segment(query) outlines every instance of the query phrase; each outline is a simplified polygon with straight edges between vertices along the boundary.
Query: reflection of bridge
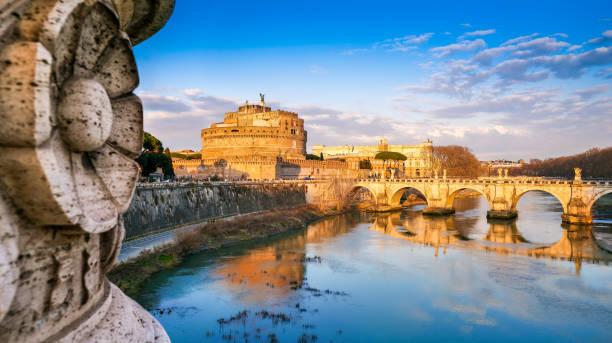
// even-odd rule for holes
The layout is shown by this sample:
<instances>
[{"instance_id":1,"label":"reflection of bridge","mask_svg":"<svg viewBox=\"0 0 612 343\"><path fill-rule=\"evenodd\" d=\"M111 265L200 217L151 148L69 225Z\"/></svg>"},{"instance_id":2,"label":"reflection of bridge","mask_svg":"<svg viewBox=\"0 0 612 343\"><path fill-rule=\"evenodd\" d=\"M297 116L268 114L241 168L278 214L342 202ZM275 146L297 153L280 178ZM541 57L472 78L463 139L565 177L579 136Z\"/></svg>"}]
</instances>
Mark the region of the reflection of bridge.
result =
<instances>
[{"instance_id":1,"label":"reflection of bridge","mask_svg":"<svg viewBox=\"0 0 612 343\"><path fill-rule=\"evenodd\" d=\"M388 214L377 214L370 229L421 245L434 247L436 257L441 247L444 254L448 246L463 246L471 249L473 248L500 255L517 255L574 261L579 272L581 262L598 263L612 263L612 256L598 246L590 230L581 230L577 227L572 225L564 227L564 233L558 242L548 245L535 244L527 242L521 235L516 225L516 221L489 221L489 231L480 239L470 240L465 238L465 232L458 228L452 217L424 217L420 215L404 215L398 212Z\"/></svg>"},{"instance_id":2,"label":"reflection of bridge","mask_svg":"<svg viewBox=\"0 0 612 343\"><path fill-rule=\"evenodd\" d=\"M436 214L449 214L454 212L453 202L458 193L463 190L473 190L480 193L487 199L490 209L486 216L493 218L514 218L517 214L516 206L521 196L530 191L537 190L551 194L559 200L563 207L563 213L562 218L564 222L574 224L592 224L591 209L596 200L608 193L612 193L612 181L582 181L579 175L573 180L518 177L509 177L466 179L432 178L410 179L360 179L356 180L355 188L364 188L370 191L377 206L382 207L397 207L401 205L402 196L407 189L414 189L422 193L428 205L423 213Z\"/></svg>"}]
</instances>

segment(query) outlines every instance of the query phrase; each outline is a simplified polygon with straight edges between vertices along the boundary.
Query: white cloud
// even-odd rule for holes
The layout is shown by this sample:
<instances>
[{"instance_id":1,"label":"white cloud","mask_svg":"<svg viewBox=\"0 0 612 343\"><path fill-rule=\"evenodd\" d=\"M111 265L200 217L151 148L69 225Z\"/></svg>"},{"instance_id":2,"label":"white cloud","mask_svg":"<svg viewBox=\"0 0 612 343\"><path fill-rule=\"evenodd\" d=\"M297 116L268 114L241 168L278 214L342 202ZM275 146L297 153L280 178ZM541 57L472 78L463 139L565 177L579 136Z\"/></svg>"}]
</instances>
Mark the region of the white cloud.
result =
<instances>
[{"instance_id":1,"label":"white cloud","mask_svg":"<svg viewBox=\"0 0 612 343\"><path fill-rule=\"evenodd\" d=\"M502 45L500 46L511 45L524 41L529 40L539 35L539 33L533 33L533 34L522 36L517 37L512 39L510 39L504 43L500 44Z\"/></svg>"},{"instance_id":2,"label":"white cloud","mask_svg":"<svg viewBox=\"0 0 612 343\"><path fill-rule=\"evenodd\" d=\"M460 52L471 51L479 49L485 47L486 45L485 41L481 39L477 39L472 41L466 40L457 43L430 49L434 56L439 58L448 56L456 52Z\"/></svg>"},{"instance_id":3,"label":"white cloud","mask_svg":"<svg viewBox=\"0 0 612 343\"><path fill-rule=\"evenodd\" d=\"M373 49L371 48L354 48L356 49L351 49L343 51L341 54L344 55L354 55L360 53L364 53L373 51Z\"/></svg>"},{"instance_id":4,"label":"white cloud","mask_svg":"<svg viewBox=\"0 0 612 343\"><path fill-rule=\"evenodd\" d=\"M596 76L602 77L608 79L612 79L612 68L604 68L596 73Z\"/></svg>"},{"instance_id":5,"label":"white cloud","mask_svg":"<svg viewBox=\"0 0 612 343\"><path fill-rule=\"evenodd\" d=\"M181 93L186 95L191 96L199 95L204 93L201 89L195 88L191 89L184 89L180 91Z\"/></svg>"},{"instance_id":6,"label":"white cloud","mask_svg":"<svg viewBox=\"0 0 612 343\"><path fill-rule=\"evenodd\" d=\"M429 82L403 86L402 90L414 93L440 93L456 97L471 98L478 89L489 87L489 93L502 93L510 91L512 86L528 83L535 83L555 77L561 79L576 79L585 74L588 70L598 66L605 66L612 63L612 47L601 47L581 52L578 52L581 48L553 37L536 37L537 33L510 39L501 45L472 52L485 45L484 41L478 44L468 41L430 49L432 55L439 58L448 57L458 51L472 53L472 57L468 59L445 59L428 66L432 72L429 77ZM600 77L612 78L612 73L601 70L596 75Z\"/></svg>"},{"instance_id":7,"label":"white cloud","mask_svg":"<svg viewBox=\"0 0 612 343\"><path fill-rule=\"evenodd\" d=\"M580 96L583 101L589 100L594 97L608 92L612 89L612 85L608 84L601 84L589 88L587 89L577 90L572 93Z\"/></svg>"},{"instance_id":8,"label":"white cloud","mask_svg":"<svg viewBox=\"0 0 612 343\"><path fill-rule=\"evenodd\" d=\"M460 36L459 39L462 39L468 37L484 36L489 35L496 33L496 30L494 29L488 29L486 30L478 30L470 32L467 32Z\"/></svg>"},{"instance_id":9,"label":"white cloud","mask_svg":"<svg viewBox=\"0 0 612 343\"><path fill-rule=\"evenodd\" d=\"M141 98L145 110L159 111L182 112L188 111L192 108L180 99L172 96L161 95L157 94L140 94L139 97Z\"/></svg>"},{"instance_id":10,"label":"white cloud","mask_svg":"<svg viewBox=\"0 0 612 343\"><path fill-rule=\"evenodd\" d=\"M342 51L342 55L353 55L359 53L365 53L374 51L380 49L387 51L394 52L394 51L405 52L418 49L418 45L422 44L428 41L434 34L430 32L417 35L408 35L400 37L386 39L382 41L373 43L371 47L367 48L359 48Z\"/></svg>"},{"instance_id":11,"label":"white cloud","mask_svg":"<svg viewBox=\"0 0 612 343\"><path fill-rule=\"evenodd\" d=\"M602 32L601 36L591 39L584 43L582 44L600 45L604 45L609 43L612 42L612 30L607 30L603 32Z\"/></svg>"}]
</instances>

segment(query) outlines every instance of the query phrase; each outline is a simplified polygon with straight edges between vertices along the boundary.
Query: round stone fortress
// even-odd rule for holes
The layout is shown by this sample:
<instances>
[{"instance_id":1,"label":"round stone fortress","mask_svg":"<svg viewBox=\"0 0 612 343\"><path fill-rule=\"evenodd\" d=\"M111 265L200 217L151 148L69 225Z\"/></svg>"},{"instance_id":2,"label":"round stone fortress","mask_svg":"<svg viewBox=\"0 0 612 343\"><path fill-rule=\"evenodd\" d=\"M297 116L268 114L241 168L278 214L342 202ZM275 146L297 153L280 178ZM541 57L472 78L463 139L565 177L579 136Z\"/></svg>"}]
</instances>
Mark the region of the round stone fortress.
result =
<instances>
[{"instance_id":1,"label":"round stone fortress","mask_svg":"<svg viewBox=\"0 0 612 343\"><path fill-rule=\"evenodd\" d=\"M271 111L271 107L265 106L264 97L261 93L261 105L252 105L246 104L239 107L238 111L226 113L223 122L212 124L210 128L201 131L202 149L202 159L221 159L281 157L285 159L305 159L307 133L304 129L304 119L299 119L297 113L280 110Z\"/></svg>"}]
</instances>

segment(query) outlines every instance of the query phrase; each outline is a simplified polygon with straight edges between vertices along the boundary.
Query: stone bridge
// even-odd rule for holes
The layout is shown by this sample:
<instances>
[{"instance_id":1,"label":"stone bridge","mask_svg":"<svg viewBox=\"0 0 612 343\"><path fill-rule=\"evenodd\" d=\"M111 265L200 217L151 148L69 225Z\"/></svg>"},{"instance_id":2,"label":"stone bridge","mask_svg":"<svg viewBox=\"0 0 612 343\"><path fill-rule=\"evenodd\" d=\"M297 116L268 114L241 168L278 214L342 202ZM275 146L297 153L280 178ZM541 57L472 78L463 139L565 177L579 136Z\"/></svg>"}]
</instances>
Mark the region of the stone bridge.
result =
<instances>
[{"instance_id":1,"label":"stone bridge","mask_svg":"<svg viewBox=\"0 0 612 343\"><path fill-rule=\"evenodd\" d=\"M516 217L518 213L516 207L518 202L523 195L530 191L542 191L550 194L559 200L563 208L562 220L566 223L587 225L592 223L591 209L594 203L605 194L612 193L612 180L581 180L579 169L574 180L525 177L504 177L471 179L451 178L385 179L356 179L353 190L363 188L368 190L372 195L377 208L387 209L400 208L402 196L406 190L411 189L419 191L424 197L427 203L424 214L454 214L453 203L456 196L463 190L472 190L482 194L487 200L490 206L486 217L508 219Z\"/></svg>"}]
</instances>

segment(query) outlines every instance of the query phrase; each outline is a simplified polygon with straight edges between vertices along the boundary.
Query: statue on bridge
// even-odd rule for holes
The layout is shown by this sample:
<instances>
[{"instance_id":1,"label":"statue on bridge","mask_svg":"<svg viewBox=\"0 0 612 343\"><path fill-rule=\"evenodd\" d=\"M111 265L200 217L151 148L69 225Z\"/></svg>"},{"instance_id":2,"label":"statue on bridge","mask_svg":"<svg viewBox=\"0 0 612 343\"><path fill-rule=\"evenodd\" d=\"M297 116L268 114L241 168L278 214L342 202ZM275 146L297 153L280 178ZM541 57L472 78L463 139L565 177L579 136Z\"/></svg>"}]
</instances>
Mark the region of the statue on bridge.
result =
<instances>
[{"instance_id":1,"label":"statue on bridge","mask_svg":"<svg viewBox=\"0 0 612 343\"><path fill-rule=\"evenodd\" d=\"M581 175L582 169L580 168L574 168L575 176L574 180L581 180Z\"/></svg>"}]
</instances>

